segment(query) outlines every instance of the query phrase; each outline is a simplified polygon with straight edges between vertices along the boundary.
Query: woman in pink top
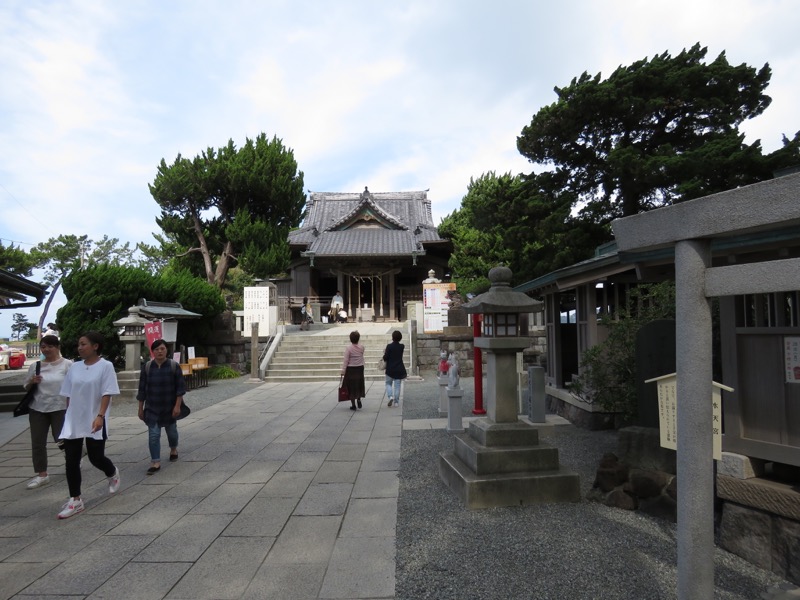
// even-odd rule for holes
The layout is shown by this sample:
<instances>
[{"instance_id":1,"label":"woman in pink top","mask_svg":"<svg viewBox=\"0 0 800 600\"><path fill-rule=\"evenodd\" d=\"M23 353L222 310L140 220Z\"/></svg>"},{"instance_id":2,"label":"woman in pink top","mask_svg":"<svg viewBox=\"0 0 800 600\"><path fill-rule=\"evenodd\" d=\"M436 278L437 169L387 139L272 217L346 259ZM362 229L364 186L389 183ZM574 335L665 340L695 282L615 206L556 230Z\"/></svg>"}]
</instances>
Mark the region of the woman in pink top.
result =
<instances>
[{"instance_id":1,"label":"woman in pink top","mask_svg":"<svg viewBox=\"0 0 800 600\"><path fill-rule=\"evenodd\" d=\"M364 349L363 345L359 344L360 335L358 331L352 331L349 336L351 343L345 350L341 373L348 390L351 403L350 410L356 410L356 406L362 408L361 398L365 398L364 365Z\"/></svg>"}]
</instances>

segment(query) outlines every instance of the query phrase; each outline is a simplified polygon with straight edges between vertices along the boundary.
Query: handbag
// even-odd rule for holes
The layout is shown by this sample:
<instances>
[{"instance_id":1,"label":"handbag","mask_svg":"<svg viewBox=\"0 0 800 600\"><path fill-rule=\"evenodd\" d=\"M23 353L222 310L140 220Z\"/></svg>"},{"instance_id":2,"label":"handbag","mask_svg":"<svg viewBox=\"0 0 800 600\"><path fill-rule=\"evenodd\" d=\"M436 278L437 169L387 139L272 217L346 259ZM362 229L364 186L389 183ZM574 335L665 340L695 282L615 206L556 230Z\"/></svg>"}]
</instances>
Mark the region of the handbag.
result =
<instances>
[{"instance_id":1,"label":"handbag","mask_svg":"<svg viewBox=\"0 0 800 600\"><path fill-rule=\"evenodd\" d=\"M386 364L384 360L382 359L380 359L377 366L379 371L385 371L386 369Z\"/></svg>"},{"instance_id":2,"label":"handbag","mask_svg":"<svg viewBox=\"0 0 800 600\"><path fill-rule=\"evenodd\" d=\"M13 410L13 416L17 417L29 414L29 405L34 400L35 392L37 388L37 384L33 384L26 392L22 399ZM41 360L36 362L35 375L40 375Z\"/></svg>"},{"instance_id":3,"label":"handbag","mask_svg":"<svg viewBox=\"0 0 800 600\"><path fill-rule=\"evenodd\" d=\"M185 402L185 400L181 402L180 413L176 420L180 420L190 415L191 414L191 410Z\"/></svg>"},{"instance_id":4,"label":"handbag","mask_svg":"<svg viewBox=\"0 0 800 600\"><path fill-rule=\"evenodd\" d=\"M343 376L340 380L340 385L338 391L338 402L346 401L350 401L349 395L349 391L347 386L344 382Z\"/></svg>"}]
</instances>

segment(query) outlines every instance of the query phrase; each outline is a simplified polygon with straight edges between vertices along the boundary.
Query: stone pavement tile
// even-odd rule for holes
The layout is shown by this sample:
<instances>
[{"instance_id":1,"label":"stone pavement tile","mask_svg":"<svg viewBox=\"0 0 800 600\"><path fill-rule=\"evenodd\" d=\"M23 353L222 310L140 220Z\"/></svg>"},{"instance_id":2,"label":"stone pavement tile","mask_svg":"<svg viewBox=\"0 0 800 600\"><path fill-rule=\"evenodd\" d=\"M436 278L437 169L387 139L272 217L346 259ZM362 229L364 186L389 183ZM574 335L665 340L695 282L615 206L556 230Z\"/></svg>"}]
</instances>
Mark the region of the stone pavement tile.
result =
<instances>
[{"instance_id":1,"label":"stone pavement tile","mask_svg":"<svg viewBox=\"0 0 800 600\"><path fill-rule=\"evenodd\" d=\"M261 600L274 598L284 600L317 600L327 566L324 564L306 564L278 565L271 563L267 560L258 571L240 600Z\"/></svg>"},{"instance_id":2,"label":"stone pavement tile","mask_svg":"<svg viewBox=\"0 0 800 600\"><path fill-rule=\"evenodd\" d=\"M192 477L179 484L163 495L169 497L203 497L208 495L225 482L231 474L219 471L215 472L207 472L202 468Z\"/></svg>"},{"instance_id":3,"label":"stone pavement tile","mask_svg":"<svg viewBox=\"0 0 800 600\"><path fill-rule=\"evenodd\" d=\"M331 461L353 461L362 459L366 450L366 443L360 444L351 444L338 442L329 452L326 460Z\"/></svg>"},{"instance_id":4,"label":"stone pavement tile","mask_svg":"<svg viewBox=\"0 0 800 600\"><path fill-rule=\"evenodd\" d=\"M388 451L394 452L399 455L401 447L401 437L378 437L373 433L367 449L367 453L375 452Z\"/></svg>"},{"instance_id":5,"label":"stone pavement tile","mask_svg":"<svg viewBox=\"0 0 800 600\"><path fill-rule=\"evenodd\" d=\"M248 504L231 522L221 535L228 536L250 536L277 537L290 517L297 503L298 498L279 498L255 497Z\"/></svg>"},{"instance_id":6,"label":"stone pavement tile","mask_svg":"<svg viewBox=\"0 0 800 600\"><path fill-rule=\"evenodd\" d=\"M149 504L141 510L126 519L111 531L111 535L148 535L157 536L168 530L176 522L196 506L201 499L197 497L168 497L162 496Z\"/></svg>"},{"instance_id":7,"label":"stone pavement tile","mask_svg":"<svg viewBox=\"0 0 800 600\"><path fill-rule=\"evenodd\" d=\"M312 484L303 496L294 511L294 515L342 515L345 511L353 488L353 484L343 483L328 483L324 484Z\"/></svg>"},{"instance_id":8,"label":"stone pavement tile","mask_svg":"<svg viewBox=\"0 0 800 600\"><path fill-rule=\"evenodd\" d=\"M13 476L15 477L5 476L0 479L0 491L3 491L13 488L19 484L29 481L34 475L26 475L24 476ZM0 492L0 500L5 499L4 495ZM16 492L11 496L16 495Z\"/></svg>"},{"instance_id":9,"label":"stone pavement tile","mask_svg":"<svg viewBox=\"0 0 800 600\"><path fill-rule=\"evenodd\" d=\"M337 540L318 598L392 598L395 592L395 537L373 537L371 538L341 538Z\"/></svg>"},{"instance_id":10,"label":"stone pavement tile","mask_svg":"<svg viewBox=\"0 0 800 600\"><path fill-rule=\"evenodd\" d=\"M371 430L357 430L353 429L344 431L339 438L337 443L342 444L367 444L371 436Z\"/></svg>"},{"instance_id":11,"label":"stone pavement tile","mask_svg":"<svg viewBox=\"0 0 800 600\"><path fill-rule=\"evenodd\" d=\"M321 435L309 435L307 439L299 446L299 451L320 451L329 452L339 438L339 432L332 432Z\"/></svg>"},{"instance_id":12,"label":"stone pavement tile","mask_svg":"<svg viewBox=\"0 0 800 600\"><path fill-rule=\"evenodd\" d=\"M302 452L298 450L291 456L287 460L281 468L281 471L317 471L327 456L327 452Z\"/></svg>"},{"instance_id":13,"label":"stone pavement tile","mask_svg":"<svg viewBox=\"0 0 800 600\"><path fill-rule=\"evenodd\" d=\"M52 515L49 526L40 530L36 540L17 553L5 559L7 563L42 562L60 562L68 559L73 555L90 546L126 517L119 515L109 515L95 516L85 512L65 521L56 521L55 514Z\"/></svg>"},{"instance_id":14,"label":"stone pavement tile","mask_svg":"<svg viewBox=\"0 0 800 600\"><path fill-rule=\"evenodd\" d=\"M222 453L216 458L210 461L204 468L204 472L209 471L225 471L230 473L234 473L248 462L251 457L241 452L237 449L232 449Z\"/></svg>"},{"instance_id":15,"label":"stone pavement tile","mask_svg":"<svg viewBox=\"0 0 800 600\"><path fill-rule=\"evenodd\" d=\"M313 481L315 483L355 483L358 472L361 465L360 461L345 462L343 461L332 461L326 460L317 472Z\"/></svg>"},{"instance_id":16,"label":"stone pavement tile","mask_svg":"<svg viewBox=\"0 0 800 600\"><path fill-rule=\"evenodd\" d=\"M396 532L397 510L397 498L377 498L361 499L355 498L350 501L339 536L341 538L380 537L394 537Z\"/></svg>"},{"instance_id":17,"label":"stone pavement tile","mask_svg":"<svg viewBox=\"0 0 800 600\"><path fill-rule=\"evenodd\" d=\"M92 514L109 514L132 515L171 489L174 486L160 485L139 485L131 488L123 494L116 494L96 507L92 509Z\"/></svg>"},{"instance_id":18,"label":"stone pavement tile","mask_svg":"<svg viewBox=\"0 0 800 600\"><path fill-rule=\"evenodd\" d=\"M37 540L37 538L33 536L25 536L23 537L0 537L0 561L4 560L8 557L20 551Z\"/></svg>"},{"instance_id":19,"label":"stone pavement tile","mask_svg":"<svg viewBox=\"0 0 800 600\"><path fill-rule=\"evenodd\" d=\"M25 594L34 595L60 594L65 595L88 595L98 588L152 540L152 536L111 536L107 535L99 539L38 579L24 590Z\"/></svg>"},{"instance_id":20,"label":"stone pavement tile","mask_svg":"<svg viewBox=\"0 0 800 600\"><path fill-rule=\"evenodd\" d=\"M259 483L263 484L269 481L272 476L278 471L283 464L283 461L250 461L243 466L228 479L225 483Z\"/></svg>"},{"instance_id":21,"label":"stone pavement tile","mask_svg":"<svg viewBox=\"0 0 800 600\"><path fill-rule=\"evenodd\" d=\"M58 563L54 563L36 562L38 563L24 563L20 564L0 563L0 597L5 599L10 598L19 592L23 590L32 583L38 580L48 572L56 567Z\"/></svg>"},{"instance_id":22,"label":"stone pavement tile","mask_svg":"<svg viewBox=\"0 0 800 600\"><path fill-rule=\"evenodd\" d=\"M195 474L199 470L204 468L208 463L196 461L182 461L180 451L178 462L170 462L166 456L162 457L161 470L152 476L147 476L146 471L151 465L149 458L143 465L141 469L144 476L139 482L145 485L179 484L187 480Z\"/></svg>"},{"instance_id":23,"label":"stone pavement tile","mask_svg":"<svg viewBox=\"0 0 800 600\"><path fill-rule=\"evenodd\" d=\"M188 600L236 600L243 594L261 565L275 539L270 538L250 537L221 537L216 539L208 549L190 569L166 597L171 600L183 599Z\"/></svg>"},{"instance_id":24,"label":"stone pavement tile","mask_svg":"<svg viewBox=\"0 0 800 600\"><path fill-rule=\"evenodd\" d=\"M186 572L191 567L191 563L169 562L160 562L156 563L128 563L92 594L86 600L161 600Z\"/></svg>"},{"instance_id":25,"label":"stone pavement tile","mask_svg":"<svg viewBox=\"0 0 800 600\"><path fill-rule=\"evenodd\" d=\"M361 471L358 476L352 494L352 498L373 498L390 497L397 498L399 491L399 480L397 472L387 471L379 471L369 472Z\"/></svg>"},{"instance_id":26,"label":"stone pavement tile","mask_svg":"<svg viewBox=\"0 0 800 600\"><path fill-rule=\"evenodd\" d=\"M139 562L193 562L199 558L234 518L233 514L216 515L185 515L176 522L136 556L133 560Z\"/></svg>"},{"instance_id":27,"label":"stone pavement tile","mask_svg":"<svg viewBox=\"0 0 800 600\"><path fill-rule=\"evenodd\" d=\"M275 542L264 565L293 565L298 563L327 565L332 553L341 522L342 516L292 516Z\"/></svg>"},{"instance_id":28,"label":"stone pavement tile","mask_svg":"<svg viewBox=\"0 0 800 600\"><path fill-rule=\"evenodd\" d=\"M188 452L185 451L181 453L181 460L186 461L194 461L209 462L215 459L230 448L224 446L207 444Z\"/></svg>"},{"instance_id":29,"label":"stone pavement tile","mask_svg":"<svg viewBox=\"0 0 800 600\"><path fill-rule=\"evenodd\" d=\"M287 430L282 433L275 439L274 443L283 444L301 444L308 438L308 432L304 431L297 431Z\"/></svg>"},{"instance_id":30,"label":"stone pavement tile","mask_svg":"<svg viewBox=\"0 0 800 600\"><path fill-rule=\"evenodd\" d=\"M300 445L299 443L278 443L272 442L260 452L252 458L255 460L280 460L284 461L290 457Z\"/></svg>"},{"instance_id":31,"label":"stone pavement tile","mask_svg":"<svg viewBox=\"0 0 800 600\"><path fill-rule=\"evenodd\" d=\"M305 493L315 474L314 472L288 472L278 471L257 494L256 497L278 497L299 498Z\"/></svg>"},{"instance_id":32,"label":"stone pavement tile","mask_svg":"<svg viewBox=\"0 0 800 600\"><path fill-rule=\"evenodd\" d=\"M398 471L400 464L400 456L398 452L391 451L384 451L380 452L371 452L366 455L362 462L362 471Z\"/></svg>"},{"instance_id":33,"label":"stone pavement tile","mask_svg":"<svg viewBox=\"0 0 800 600\"><path fill-rule=\"evenodd\" d=\"M262 484L231 484L225 483L218 487L195 507L190 511L194 514L236 514L243 508L262 487Z\"/></svg>"}]
</instances>

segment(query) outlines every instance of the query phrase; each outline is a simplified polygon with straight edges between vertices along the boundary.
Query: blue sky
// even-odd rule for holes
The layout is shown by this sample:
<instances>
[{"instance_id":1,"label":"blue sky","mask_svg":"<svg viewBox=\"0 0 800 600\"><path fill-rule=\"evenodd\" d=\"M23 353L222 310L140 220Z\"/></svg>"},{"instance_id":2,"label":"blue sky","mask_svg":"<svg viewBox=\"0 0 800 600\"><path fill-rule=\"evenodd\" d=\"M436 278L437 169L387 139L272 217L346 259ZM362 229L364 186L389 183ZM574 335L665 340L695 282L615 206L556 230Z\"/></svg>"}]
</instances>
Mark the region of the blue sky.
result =
<instances>
[{"instance_id":1,"label":"blue sky","mask_svg":"<svg viewBox=\"0 0 800 600\"><path fill-rule=\"evenodd\" d=\"M564 86L583 72L608 74L616 67L666 50L673 54L698 42L709 47L710 60L725 49L730 63L772 67L771 105L765 114L743 126L750 142L759 138L767 151L779 147L782 135L799 131L800 14L794 0L649 0L565 0L558 3L533 0L413 0L392 3L363 0L311 1L132 1L128 2L4 0L0 9L0 239L26 247L63 233L152 243L158 207L147 190L162 157L171 163L178 153L189 157L232 140L238 145L260 133L278 136L295 153L308 190L354 192L428 189L436 222L459 206L471 178L489 171L518 173L534 170L516 151L516 136L540 108L555 101L554 86ZM13 311L0 311L0 336L9 336ZM36 321L41 309L21 311Z\"/></svg>"}]
</instances>

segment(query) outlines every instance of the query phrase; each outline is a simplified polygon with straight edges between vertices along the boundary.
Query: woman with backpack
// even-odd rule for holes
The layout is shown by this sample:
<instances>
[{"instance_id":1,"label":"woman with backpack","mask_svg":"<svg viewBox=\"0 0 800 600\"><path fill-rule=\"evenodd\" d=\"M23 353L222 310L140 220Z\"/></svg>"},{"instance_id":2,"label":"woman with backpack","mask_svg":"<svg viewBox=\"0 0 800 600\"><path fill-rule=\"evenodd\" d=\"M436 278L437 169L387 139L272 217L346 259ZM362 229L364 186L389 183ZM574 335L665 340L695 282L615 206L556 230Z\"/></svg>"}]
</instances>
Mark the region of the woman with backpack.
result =
<instances>
[{"instance_id":1,"label":"woman with backpack","mask_svg":"<svg viewBox=\"0 0 800 600\"><path fill-rule=\"evenodd\" d=\"M145 364L140 375L137 397L139 404L138 417L148 425L148 436L151 464L146 473L150 476L161 469L161 428L166 431L170 452L169 459L172 463L178 459L178 437L177 420L181 413L181 407L185 393L185 383L180 366L167 356L168 348L163 338L153 341L150 348L154 358Z\"/></svg>"}]
</instances>

